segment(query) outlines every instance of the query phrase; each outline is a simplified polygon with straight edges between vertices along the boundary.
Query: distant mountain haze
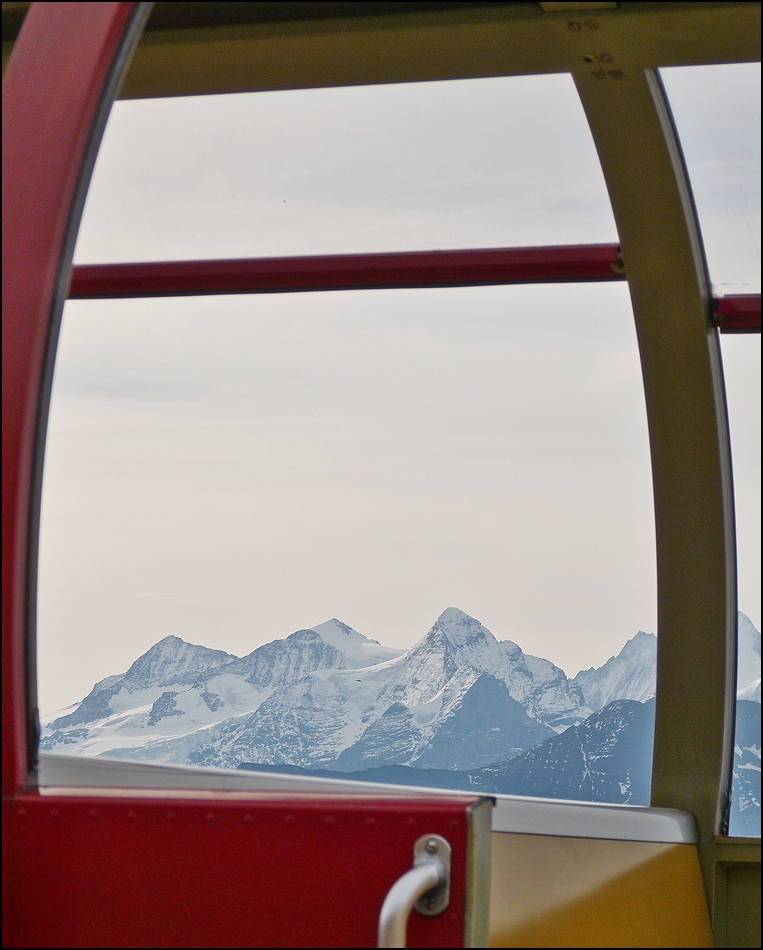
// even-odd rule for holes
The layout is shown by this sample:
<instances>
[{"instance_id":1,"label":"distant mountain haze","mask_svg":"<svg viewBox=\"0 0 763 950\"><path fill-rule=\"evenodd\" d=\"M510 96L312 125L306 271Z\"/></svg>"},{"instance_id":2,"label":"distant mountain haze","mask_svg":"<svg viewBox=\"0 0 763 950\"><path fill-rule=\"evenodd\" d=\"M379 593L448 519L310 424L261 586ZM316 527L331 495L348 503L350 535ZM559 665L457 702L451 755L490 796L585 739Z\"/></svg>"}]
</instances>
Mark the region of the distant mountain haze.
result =
<instances>
[{"instance_id":1,"label":"distant mountain haze","mask_svg":"<svg viewBox=\"0 0 763 950\"><path fill-rule=\"evenodd\" d=\"M486 627L456 608L447 608L425 636L408 651L393 650L367 638L336 619L262 646L242 659L186 643L176 637L166 637L139 658L125 674L102 680L78 706L45 718L42 750L234 768L243 761L348 769L388 763L448 768L477 766L519 753L591 715L579 689L570 683L563 671L547 660L527 655L513 641L498 642ZM464 750L454 755L459 742Z\"/></svg>"},{"instance_id":2,"label":"distant mountain haze","mask_svg":"<svg viewBox=\"0 0 763 950\"><path fill-rule=\"evenodd\" d=\"M499 641L478 621L456 608L446 608L426 635L408 651L387 648L335 619L269 643L240 658L169 636L153 646L125 672L100 681L79 704L44 718L41 751L192 765L299 770L390 781L549 797L647 804L651 767L656 670L656 636L640 631L600 668L581 671L572 680L549 660L526 654L514 641ZM734 767L737 822L747 827L760 819L760 634L745 614L738 614L739 737Z\"/></svg>"}]
</instances>

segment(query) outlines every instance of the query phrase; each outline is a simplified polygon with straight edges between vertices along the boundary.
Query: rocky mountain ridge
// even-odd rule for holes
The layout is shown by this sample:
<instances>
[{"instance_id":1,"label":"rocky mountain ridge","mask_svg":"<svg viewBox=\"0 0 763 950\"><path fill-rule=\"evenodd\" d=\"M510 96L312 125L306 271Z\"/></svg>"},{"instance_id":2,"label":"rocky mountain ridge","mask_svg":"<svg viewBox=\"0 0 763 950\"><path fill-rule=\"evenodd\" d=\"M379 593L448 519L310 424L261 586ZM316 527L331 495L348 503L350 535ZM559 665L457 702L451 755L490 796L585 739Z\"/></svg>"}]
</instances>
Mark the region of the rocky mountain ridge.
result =
<instances>
[{"instance_id":1,"label":"rocky mountain ridge","mask_svg":"<svg viewBox=\"0 0 763 950\"><path fill-rule=\"evenodd\" d=\"M41 747L44 751L235 768L244 762L350 772L401 765L420 769L473 770L510 760L571 728L578 728L595 712L623 699L644 703L654 692L657 638L641 631L599 669L582 671L571 680L550 661L527 654L513 641L499 642L483 624L454 607L446 609L424 637L408 651L389 649L335 619L264 645L242 658L188 643L176 637L165 637L135 661L126 673L101 680L80 704L45 719ZM745 616L740 613L740 658L748 664L740 681L750 687L755 657L760 678L760 636Z\"/></svg>"},{"instance_id":2,"label":"rocky mountain ridge","mask_svg":"<svg viewBox=\"0 0 763 950\"><path fill-rule=\"evenodd\" d=\"M175 637L165 638L140 657L125 674L101 680L77 707L46 718L41 746L42 750L229 767L253 760L302 766L352 768L372 760L447 767L474 766L517 753L591 715L579 692L550 661L527 655L512 641L498 642L482 624L455 608L448 608L416 646L407 651L384 648L336 619L266 644L242 659L187 643ZM459 736L460 754L447 738Z\"/></svg>"}]
</instances>

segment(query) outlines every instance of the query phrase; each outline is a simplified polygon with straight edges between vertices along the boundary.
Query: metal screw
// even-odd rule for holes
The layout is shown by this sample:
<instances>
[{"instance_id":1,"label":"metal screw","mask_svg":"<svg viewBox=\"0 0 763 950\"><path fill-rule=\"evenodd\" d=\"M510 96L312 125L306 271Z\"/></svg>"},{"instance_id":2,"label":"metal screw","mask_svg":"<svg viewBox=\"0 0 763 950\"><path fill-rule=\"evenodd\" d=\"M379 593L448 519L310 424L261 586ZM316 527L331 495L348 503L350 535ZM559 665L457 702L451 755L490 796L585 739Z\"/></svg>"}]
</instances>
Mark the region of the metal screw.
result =
<instances>
[{"instance_id":1,"label":"metal screw","mask_svg":"<svg viewBox=\"0 0 763 950\"><path fill-rule=\"evenodd\" d=\"M590 30L598 30L599 28L598 23L592 20L587 20L584 24L585 27Z\"/></svg>"},{"instance_id":2,"label":"metal screw","mask_svg":"<svg viewBox=\"0 0 763 950\"><path fill-rule=\"evenodd\" d=\"M429 854L435 854L438 850L438 843L435 839L431 838L426 842L425 848Z\"/></svg>"},{"instance_id":3,"label":"metal screw","mask_svg":"<svg viewBox=\"0 0 763 950\"><path fill-rule=\"evenodd\" d=\"M591 65L594 61L594 57L590 55L587 55L583 57L583 61Z\"/></svg>"},{"instance_id":4,"label":"metal screw","mask_svg":"<svg viewBox=\"0 0 763 950\"><path fill-rule=\"evenodd\" d=\"M574 31L581 31L582 27L581 23L577 21L570 21L567 25L569 30Z\"/></svg>"},{"instance_id":5,"label":"metal screw","mask_svg":"<svg viewBox=\"0 0 763 950\"><path fill-rule=\"evenodd\" d=\"M600 62L609 63L613 62L614 57L610 54L605 52L605 53L600 54L599 58Z\"/></svg>"}]
</instances>

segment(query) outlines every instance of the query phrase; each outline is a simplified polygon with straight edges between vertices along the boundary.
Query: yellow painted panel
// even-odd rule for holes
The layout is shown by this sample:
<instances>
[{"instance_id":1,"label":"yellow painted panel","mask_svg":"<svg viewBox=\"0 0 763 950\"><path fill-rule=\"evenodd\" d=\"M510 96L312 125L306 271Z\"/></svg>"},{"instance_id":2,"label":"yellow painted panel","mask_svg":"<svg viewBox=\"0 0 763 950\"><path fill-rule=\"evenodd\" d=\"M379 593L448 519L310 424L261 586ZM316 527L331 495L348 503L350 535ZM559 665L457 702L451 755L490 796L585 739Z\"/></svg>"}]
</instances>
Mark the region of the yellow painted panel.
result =
<instances>
[{"instance_id":1,"label":"yellow painted panel","mask_svg":"<svg viewBox=\"0 0 763 950\"><path fill-rule=\"evenodd\" d=\"M494 834L491 891L490 947L713 947L712 935L697 854L695 846L507 834Z\"/></svg>"}]
</instances>

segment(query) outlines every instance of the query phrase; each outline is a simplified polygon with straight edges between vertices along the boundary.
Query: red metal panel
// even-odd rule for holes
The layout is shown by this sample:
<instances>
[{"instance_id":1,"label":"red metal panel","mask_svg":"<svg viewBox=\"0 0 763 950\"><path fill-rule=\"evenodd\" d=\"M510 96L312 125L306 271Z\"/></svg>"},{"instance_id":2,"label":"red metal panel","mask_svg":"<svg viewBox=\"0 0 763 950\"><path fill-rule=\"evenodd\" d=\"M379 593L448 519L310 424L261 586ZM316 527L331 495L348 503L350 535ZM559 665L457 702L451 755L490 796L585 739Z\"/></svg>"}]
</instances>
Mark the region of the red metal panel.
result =
<instances>
[{"instance_id":1,"label":"red metal panel","mask_svg":"<svg viewBox=\"0 0 763 950\"><path fill-rule=\"evenodd\" d=\"M414 911L409 923L409 947L463 947L467 824L468 798L376 799L281 797L174 793L161 799L133 796L25 796L3 804L4 860L15 866L16 886L4 914L4 946L139 947L374 947L381 903L394 882L412 866L413 843L421 834L441 834L453 847L451 906L439 918L423 918Z\"/></svg>"},{"instance_id":2,"label":"red metal panel","mask_svg":"<svg viewBox=\"0 0 763 950\"><path fill-rule=\"evenodd\" d=\"M722 333L761 332L761 295L730 295L716 300L714 311L715 320Z\"/></svg>"},{"instance_id":3,"label":"red metal panel","mask_svg":"<svg viewBox=\"0 0 763 950\"><path fill-rule=\"evenodd\" d=\"M3 794L13 793L27 778L24 673L27 539L31 478L43 364L64 243L84 157L106 83L135 3L34 3L27 14L3 79L3 330L2 361L3 411L2 489Z\"/></svg>"},{"instance_id":4,"label":"red metal panel","mask_svg":"<svg viewBox=\"0 0 763 950\"><path fill-rule=\"evenodd\" d=\"M136 297L209 294L443 286L626 279L620 268L616 271L617 245L582 245L576 246L488 249L260 259L160 262L75 266L69 296L73 298Z\"/></svg>"}]
</instances>

